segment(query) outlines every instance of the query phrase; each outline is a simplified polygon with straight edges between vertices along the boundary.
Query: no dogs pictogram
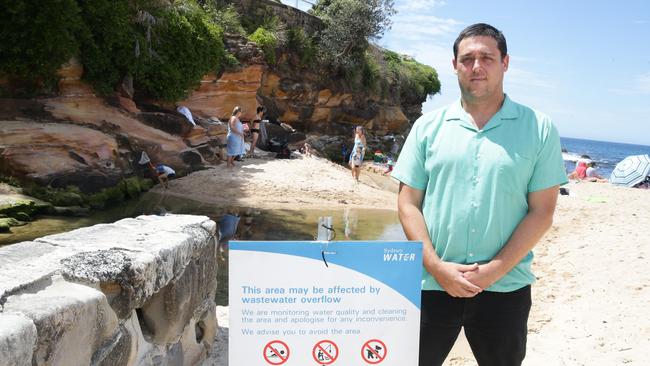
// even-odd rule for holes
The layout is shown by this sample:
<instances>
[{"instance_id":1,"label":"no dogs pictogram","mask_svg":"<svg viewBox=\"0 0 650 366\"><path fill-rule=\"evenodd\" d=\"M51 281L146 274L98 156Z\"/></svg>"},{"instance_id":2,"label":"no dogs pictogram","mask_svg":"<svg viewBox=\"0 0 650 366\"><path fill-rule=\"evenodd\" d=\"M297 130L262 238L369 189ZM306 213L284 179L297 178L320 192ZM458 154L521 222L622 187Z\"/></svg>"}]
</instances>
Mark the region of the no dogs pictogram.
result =
<instances>
[{"instance_id":1,"label":"no dogs pictogram","mask_svg":"<svg viewBox=\"0 0 650 366\"><path fill-rule=\"evenodd\" d=\"M318 342L317 342L312 351L313 358L318 364L323 365L329 365L333 363L338 357L339 351L337 345L333 342L329 340L323 340Z\"/></svg>"},{"instance_id":2,"label":"no dogs pictogram","mask_svg":"<svg viewBox=\"0 0 650 366\"><path fill-rule=\"evenodd\" d=\"M378 364L385 360L387 353L387 349L385 344L381 341L377 339L373 339L366 342L363 346L361 351L362 359L366 362L370 364Z\"/></svg>"},{"instance_id":3,"label":"no dogs pictogram","mask_svg":"<svg viewBox=\"0 0 650 366\"><path fill-rule=\"evenodd\" d=\"M286 343L279 340L275 340L268 343L264 348L263 354L265 359L269 364L274 365L281 365L285 363L288 359L290 354L289 348Z\"/></svg>"}]
</instances>

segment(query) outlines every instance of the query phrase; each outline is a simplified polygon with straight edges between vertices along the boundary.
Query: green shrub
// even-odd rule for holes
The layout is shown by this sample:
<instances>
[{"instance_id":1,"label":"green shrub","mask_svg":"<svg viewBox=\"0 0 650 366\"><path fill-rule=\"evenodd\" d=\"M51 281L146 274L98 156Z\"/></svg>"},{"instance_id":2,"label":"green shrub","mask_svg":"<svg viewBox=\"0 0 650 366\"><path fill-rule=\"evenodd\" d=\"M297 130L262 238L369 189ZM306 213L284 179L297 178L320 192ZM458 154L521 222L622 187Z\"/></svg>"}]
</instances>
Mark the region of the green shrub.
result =
<instances>
[{"instance_id":1,"label":"green shrub","mask_svg":"<svg viewBox=\"0 0 650 366\"><path fill-rule=\"evenodd\" d=\"M223 6L213 3L205 5L206 10L213 22L214 23L222 28L225 33L246 36L246 31L242 25L240 16L235 7L231 4Z\"/></svg>"},{"instance_id":2,"label":"green shrub","mask_svg":"<svg viewBox=\"0 0 650 366\"><path fill-rule=\"evenodd\" d=\"M440 91L440 82L436 71L432 67L420 63L409 57L400 55L392 51L384 50L384 59L388 70L399 89L400 93L400 99L408 101L418 101L426 99L427 96L434 95Z\"/></svg>"},{"instance_id":3,"label":"green shrub","mask_svg":"<svg viewBox=\"0 0 650 366\"><path fill-rule=\"evenodd\" d=\"M84 79L88 80L99 94L110 94L125 75L129 74L133 76L136 93L149 97L173 101L185 97L190 89L198 84L204 75L234 63L233 57L227 58L222 39L222 30L194 0L176 0L169 5L153 0L56 0L46 1L27 0L23 1L8 1L0 15L0 78L7 78L9 85L0 92L4 96L17 96L33 94L39 91L52 92L58 79L56 72L70 57L76 55L84 66ZM227 11L230 26L237 25L231 11Z\"/></svg>"},{"instance_id":4,"label":"green shrub","mask_svg":"<svg viewBox=\"0 0 650 366\"><path fill-rule=\"evenodd\" d=\"M146 30L142 28L139 37L139 43L142 50L137 60L134 75L134 86L148 95L170 101L174 101L185 97L192 88L198 85L202 77L207 73L216 71L225 59L225 54L221 29L210 21L202 11L191 8L183 12L173 9L165 11L158 15L160 20L152 31L151 48L146 47L148 40L141 34L146 34Z\"/></svg>"},{"instance_id":5,"label":"green shrub","mask_svg":"<svg viewBox=\"0 0 650 366\"><path fill-rule=\"evenodd\" d=\"M266 62L271 65L274 65L276 62L276 55L275 53L278 46L278 39L273 33L261 26L248 38L253 42L257 44L263 51L265 55Z\"/></svg>"},{"instance_id":6,"label":"green shrub","mask_svg":"<svg viewBox=\"0 0 650 366\"><path fill-rule=\"evenodd\" d=\"M79 8L76 0L53 0L47 1L30 0L4 1L0 13L0 77L8 77L16 96L30 96L36 94L40 91L50 92L54 91L58 79L56 75L57 69L79 51L76 35L80 32L82 25Z\"/></svg>"},{"instance_id":7,"label":"green shrub","mask_svg":"<svg viewBox=\"0 0 650 366\"><path fill-rule=\"evenodd\" d=\"M290 52L295 52L298 56L300 61L300 65L304 67L308 67L312 68L316 66L317 62L317 48L314 39L301 28L294 28L289 29L287 36L287 47Z\"/></svg>"},{"instance_id":8,"label":"green shrub","mask_svg":"<svg viewBox=\"0 0 650 366\"><path fill-rule=\"evenodd\" d=\"M362 67L362 83L364 87L372 91L376 91L379 84L378 81L381 77L380 68L376 60L370 55L366 53Z\"/></svg>"},{"instance_id":9,"label":"green shrub","mask_svg":"<svg viewBox=\"0 0 650 366\"><path fill-rule=\"evenodd\" d=\"M124 76L132 71L135 60L134 49L136 37L134 25L131 20L133 15L129 5L129 0L93 0L91 1L80 1L81 12L84 22L84 31L80 35L80 60L84 66L84 79L88 80L99 94L106 95L111 93Z\"/></svg>"}]
</instances>

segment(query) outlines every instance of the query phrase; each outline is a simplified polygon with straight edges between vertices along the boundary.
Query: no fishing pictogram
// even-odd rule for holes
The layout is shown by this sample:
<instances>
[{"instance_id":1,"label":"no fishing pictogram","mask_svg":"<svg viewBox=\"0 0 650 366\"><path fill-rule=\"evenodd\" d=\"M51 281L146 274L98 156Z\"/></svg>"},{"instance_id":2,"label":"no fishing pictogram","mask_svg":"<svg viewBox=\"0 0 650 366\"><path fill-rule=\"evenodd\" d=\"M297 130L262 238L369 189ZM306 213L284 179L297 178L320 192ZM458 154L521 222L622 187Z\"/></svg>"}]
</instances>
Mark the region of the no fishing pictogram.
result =
<instances>
[{"instance_id":1,"label":"no fishing pictogram","mask_svg":"<svg viewBox=\"0 0 650 366\"><path fill-rule=\"evenodd\" d=\"M338 357L339 351L337 345L333 341L327 340L324 340L317 342L312 351L312 355L314 359L318 364L323 365L329 365L333 363Z\"/></svg>"},{"instance_id":2,"label":"no fishing pictogram","mask_svg":"<svg viewBox=\"0 0 650 366\"><path fill-rule=\"evenodd\" d=\"M289 348L287 344L279 340L275 340L268 343L264 348L263 355L265 360L271 365L281 365L285 363L288 359L290 354Z\"/></svg>"},{"instance_id":3,"label":"no fishing pictogram","mask_svg":"<svg viewBox=\"0 0 650 366\"><path fill-rule=\"evenodd\" d=\"M370 364L378 364L385 360L387 353L387 348L385 344L381 341L377 339L373 339L366 342L362 347L361 353L362 359L366 362Z\"/></svg>"}]
</instances>

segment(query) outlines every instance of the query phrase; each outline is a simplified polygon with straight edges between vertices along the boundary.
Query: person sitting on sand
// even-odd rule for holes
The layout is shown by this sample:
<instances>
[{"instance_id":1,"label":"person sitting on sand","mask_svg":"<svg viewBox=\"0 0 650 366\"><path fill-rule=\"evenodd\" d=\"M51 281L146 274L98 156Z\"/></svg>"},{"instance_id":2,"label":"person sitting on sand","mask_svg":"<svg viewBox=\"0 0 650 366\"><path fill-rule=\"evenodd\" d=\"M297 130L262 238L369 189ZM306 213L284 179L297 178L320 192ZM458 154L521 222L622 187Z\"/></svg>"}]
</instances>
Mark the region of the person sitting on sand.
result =
<instances>
[{"instance_id":1,"label":"person sitting on sand","mask_svg":"<svg viewBox=\"0 0 650 366\"><path fill-rule=\"evenodd\" d=\"M164 187L166 190L169 186L169 182L168 184L169 179L174 177L175 176L175 172L172 168L168 166L163 164L158 164L156 168L157 177L159 181Z\"/></svg>"},{"instance_id":2,"label":"person sitting on sand","mask_svg":"<svg viewBox=\"0 0 650 366\"><path fill-rule=\"evenodd\" d=\"M584 161L578 161L575 170L571 173L568 176L569 179L573 179L582 180L586 178L587 163Z\"/></svg>"},{"instance_id":3,"label":"person sitting on sand","mask_svg":"<svg viewBox=\"0 0 650 366\"><path fill-rule=\"evenodd\" d=\"M585 173L586 177L583 179L592 182L607 182L608 180L599 175L596 168L595 169L596 164L592 161L590 161L587 165L587 170L586 168Z\"/></svg>"}]
</instances>

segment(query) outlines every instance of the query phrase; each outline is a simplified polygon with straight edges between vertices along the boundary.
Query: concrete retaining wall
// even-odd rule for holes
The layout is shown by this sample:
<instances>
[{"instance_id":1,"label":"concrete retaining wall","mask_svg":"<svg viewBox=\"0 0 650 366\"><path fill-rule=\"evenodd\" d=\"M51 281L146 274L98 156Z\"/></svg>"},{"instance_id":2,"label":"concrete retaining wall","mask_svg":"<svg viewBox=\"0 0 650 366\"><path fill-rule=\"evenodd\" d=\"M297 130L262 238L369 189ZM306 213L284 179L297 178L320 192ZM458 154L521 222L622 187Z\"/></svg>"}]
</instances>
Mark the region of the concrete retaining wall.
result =
<instances>
[{"instance_id":1,"label":"concrete retaining wall","mask_svg":"<svg viewBox=\"0 0 650 366\"><path fill-rule=\"evenodd\" d=\"M206 358L216 333L215 298L217 269L215 232L216 224L204 216L169 215L165 216L145 216L81 229L0 248L0 366L11 365L196 365Z\"/></svg>"}]
</instances>

